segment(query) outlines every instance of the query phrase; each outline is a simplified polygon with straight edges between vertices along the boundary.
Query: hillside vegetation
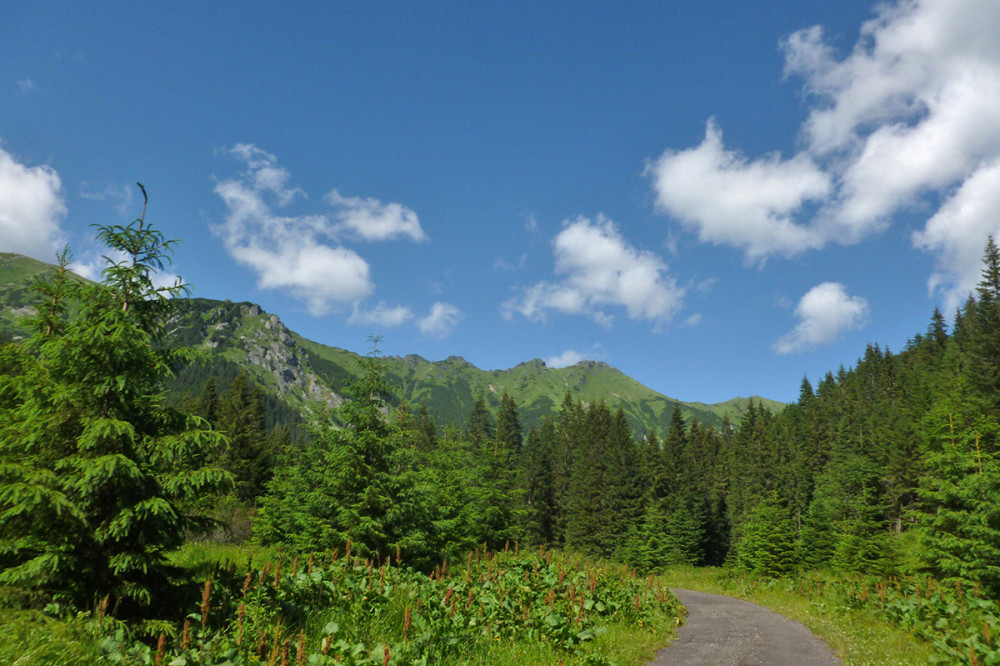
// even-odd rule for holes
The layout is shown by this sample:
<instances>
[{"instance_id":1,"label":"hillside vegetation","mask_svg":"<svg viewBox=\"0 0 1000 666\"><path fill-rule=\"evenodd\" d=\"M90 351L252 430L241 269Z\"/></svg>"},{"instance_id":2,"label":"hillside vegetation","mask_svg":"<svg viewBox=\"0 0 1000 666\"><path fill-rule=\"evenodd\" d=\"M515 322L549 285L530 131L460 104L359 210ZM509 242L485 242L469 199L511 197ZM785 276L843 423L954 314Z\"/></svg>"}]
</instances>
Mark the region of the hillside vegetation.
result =
<instances>
[{"instance_id":1,"label":"hillside vegetation","mask_svg":"<svg viewBox=\"0 0 1000 666\"><path fill-rule=\"evenodd\" d=\"M197 363L180 368L167 385L177 402L185 395L197 397L210 376L221 386L227 386L238 373L244 372L266 393L268 420L270 425L290 425L308 420L311 415L339 406L351 383L357 380L360 354L308 340L286 328L277 315L264 312L256 304L193 298L180 300L167 328L167 338L172 346L190 346L207 352ZM488 409L495 414L504 392L517 397L519 414L525 427L539 426L547 415L553 415L567 392L585 403L606 402L612 409L621 406L632 429L638 432L667 429L675 404L686 419L694 418L707 425L718 426L725 419L736 423L752 400L777 412L785 405L765 398L737 398L717 404L680 402L649 389L603 362L585 361L566 368L549 368L538 358L506 370L481 370L457 356L434 362L413 355L385 358L390 383L395 387L392 403L406 402L415 409L425 404L429 414L439 424L464 422L477 398L484 397ZM0 338L21 338L28 332L18 321L35 303L30 284L53 269L51 265L14 254L0 254Z\"/></svg>"}]
</instances>

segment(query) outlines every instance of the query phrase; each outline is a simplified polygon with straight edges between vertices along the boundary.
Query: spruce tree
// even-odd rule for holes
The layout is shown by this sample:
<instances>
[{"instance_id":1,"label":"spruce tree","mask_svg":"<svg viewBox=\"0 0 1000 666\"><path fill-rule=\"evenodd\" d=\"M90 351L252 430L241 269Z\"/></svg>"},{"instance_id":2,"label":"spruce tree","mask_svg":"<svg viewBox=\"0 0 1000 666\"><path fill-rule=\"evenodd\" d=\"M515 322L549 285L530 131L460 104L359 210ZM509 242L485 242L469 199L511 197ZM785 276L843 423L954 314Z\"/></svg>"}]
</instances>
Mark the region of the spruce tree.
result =
<instances>
[{"instance_id":1,"label":"spruce tree","mask_svg":"<svg viewBox=\"0 0 1000 666\"><path fill-rule=\"evenodd\" d=\"M790 573L797 564L794 539L795 535L787 510L778 500L775 494L758 503L748 514L742 528L742 536L736 546L736 563L738 567L763 576L775 577Z\"/></svg>"},{"instance_id":2,"label":"spruce tree","mask_svg":"<svg viewBox=\"0 0 1000 666\"><path fill-rule=\"evenodd\" d=\"M571 494L570 490L573 474L584 438L584 412L581 406L568 391L564 397L558 417L557 426L558 437L551 458L551 478L553 511L552 522L552 539L554 545L561 546L566 543L567 529L571 512Z\"/></svg>"},{"instance_id":3,"label":"spruce tree","mask_svg":"<svg viewBox=\"0 0 1000 666\"><path fill-rule=\"evenodd\" d=\"M465 430L465 439L476 447L480 447L493 436L495 429L493 418L487 407L485 397L480 396L475 402L467 420Z\"/></svg>"},{"instance_id":4,"label":"spruce tree","mask_svg":"<svg viewBox=\"0 0 1000 666\"><path fill-rule=\"evenodd\" d=\"M56 278L42 292L48 297L34 319L35 333L21 348L6 347L4 354L15 359L16 372L0 377L0 583L28 587L86 605L104 593L122 601L121 612L141 612L168 583L172 571L165 559L166 552L180 544L185 530L199 529L205 522L184 512L195 498L219 491L231 481L228 474L209 465L226 441L200 418L164 407L163 382L186 355L165 345L164 328L185 285L155 286L152 275L168 262L173 243L144 219L144 214L130 224L98 227L98 238L119 261L108 260L101 284L87 284L65 278L68 253L62 256ZM61 315L69 309L76 313L70 320Z\"/></svg>"},{"instance_id":5,"label":"spruce tree","mask_svg":"<svg viewBox=\"0 0 1000 666\"><path fill-rule=\"evenodd\" d=\"M967 394L963 397L958 396L939 402L927 417L926 471L921 480L919 492L922 503L922 523L925 527L924 540L926 558L931 569L940 577L960 579L981 585L992 598L1000 598L1000 462L997 449L1000 427L995 415L981 399Z\"/></svg>"},{"instance_id":6,"label":"spruce tree","mask_svg":"<svg viewBox=\"0 0 1000 666\"><path fill-rule=\"evenodd\" d=\"M277 472L260 504L254 527L254 538L263 543L286 543L301 551L328 550L350 541L355 553L381 560L393 555L398 547L405 560L420 567L428 564L434 544L430 489L418 482L416 451L408 432L385 416L391 388L386 379L386 368L377 348L378 338L374 338L371 352L361 360L363 374L350 390L350 399L315 427L309 444Z\"/></svg>"},{"instance_id":7,"label":"spruce tree","mask_svg":"<svg viewBox=\"0 0 1000 666\"><path fill-rule=\"evenodd\" d=\"M418 448L422 451L426 452L434 450L437 446L438 442L438 436L437 427L430 416L426 401L423 401L414 416L414 428L416 432L417 442Z\"/></svg>"},{"instance_id":8,"label":"spruce tree","mask_svg":"<svg viewBox=\"0 0 1000 666\"><path fill-rule=\"evenodd\" d=\"M221 460L222 466L234 476L236 498L247 504L253 504L263 492L273 473L274 459L279 447L278 433L268 433L265 423L264 393L260 388L253 385L245 373L240 372L234 379L229 391L216 400L216 410L215 427L228 437L230 445Z\"/></svg>"},{"instance_id":9,"label":"spruce tree","mask_svg":"<svg viewBox=\"0 0 1000 666\"><path fill-rule=\"evenodd\" d=\"M505 390L501 397L494 434L494 442L508 467L514 468L521 453L523 438L520 420L515 401Z\"/></svg>"},{"instance_id":10,"label":"spruce tree","mask_svg":"<svg viewBox=\"0 0 1000 666\"><path fill-rule=\"evenodd\" d=\"M984 250L983 265L980 281L976 289L977 299L974 307L975 323L972 331L970 372L975 387L992 402L994 408L1000 407L1000 250L991 235Z\"/></svg>"},{"instance_id":11,"label":"spruce tree","mask_svg":"<svg viewBox=\"0 0 1000 666\"><path fill-rule=\"evenodd\" d=\"M525 441L521 458L520 477L524 507L524 534L529 543L550 546L553 542L553 531L552 526L553 512L552 469L551 460L558 438L553 418L549 415L543 422L541 426L530 431Z\"/></svg>"}]
</instances>

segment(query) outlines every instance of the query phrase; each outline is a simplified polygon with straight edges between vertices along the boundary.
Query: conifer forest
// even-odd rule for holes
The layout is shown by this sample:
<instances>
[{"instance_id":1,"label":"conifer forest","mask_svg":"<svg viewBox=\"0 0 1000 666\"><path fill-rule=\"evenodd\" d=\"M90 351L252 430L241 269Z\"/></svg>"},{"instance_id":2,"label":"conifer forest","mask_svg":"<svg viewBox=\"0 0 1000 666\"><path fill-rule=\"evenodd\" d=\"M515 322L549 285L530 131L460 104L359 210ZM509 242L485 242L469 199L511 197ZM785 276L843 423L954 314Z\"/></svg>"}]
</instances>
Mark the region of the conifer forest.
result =
<instances>
[{"instance_id":1,"label":"conifer forest","mask_svg":"<svg viewBox=\"0 0 1000 666\"><path fill-rule=\"evenodd\" d=\"M150 273L169 261L172 243L142 216L129 225L101 227L100 239L120 262L108 264L100 284L73 279L68 249L55 272L35 284L39 305L29 318L30 338L0 346L0 599L16 663L255 664L400 663L638 663L614 651L621 642L663 646L684 616L665 573L676 567L716 567L747 580L784 581L804 595L837 588L845 606L864 608L934 646L942 662L1000 664L1000 252L993 238L985 245L980 285L956 313L930 312L928 327L897 351L871 343L854 364L802 382L798 400L777 413L752 403L740 420L711 426L683 417L678 407L665 431L633 432L622 410L567 395L539 427L522 428L517 395L503 394L496 411L481 397L461 423L435 423L424 405L395 401L375 337L348 400L299 429L274 424L260 389L245 375L208 379L181 399L168 398L164 386L179 368L198 363L198 351L175 347L165 331L186 285L156 286Z\"/></svg>"}]
</instances>

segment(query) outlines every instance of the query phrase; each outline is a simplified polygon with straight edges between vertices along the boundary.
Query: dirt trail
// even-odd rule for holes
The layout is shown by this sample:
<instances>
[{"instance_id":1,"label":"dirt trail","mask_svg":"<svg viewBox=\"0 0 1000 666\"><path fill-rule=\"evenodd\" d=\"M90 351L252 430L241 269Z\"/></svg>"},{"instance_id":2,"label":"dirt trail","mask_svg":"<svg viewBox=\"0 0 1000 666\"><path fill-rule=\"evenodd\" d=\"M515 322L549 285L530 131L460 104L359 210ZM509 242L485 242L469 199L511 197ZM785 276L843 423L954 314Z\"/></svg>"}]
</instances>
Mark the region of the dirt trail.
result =
<instances>
[{"instance_id":1,"label":"dirt trail","mask_svg":"<svg viewBox=\"0 0 1000 666\"><path fill-rule=\"evenodd\" d=\"M671 645L659 651L650 666L690 665L733 666L834 666L842 663L825 643L815 636L803 625L753 603L729 597L673 588L674 593L688 609L687 623L678 629L677 638Z\"/></svg>"}]
</instances>

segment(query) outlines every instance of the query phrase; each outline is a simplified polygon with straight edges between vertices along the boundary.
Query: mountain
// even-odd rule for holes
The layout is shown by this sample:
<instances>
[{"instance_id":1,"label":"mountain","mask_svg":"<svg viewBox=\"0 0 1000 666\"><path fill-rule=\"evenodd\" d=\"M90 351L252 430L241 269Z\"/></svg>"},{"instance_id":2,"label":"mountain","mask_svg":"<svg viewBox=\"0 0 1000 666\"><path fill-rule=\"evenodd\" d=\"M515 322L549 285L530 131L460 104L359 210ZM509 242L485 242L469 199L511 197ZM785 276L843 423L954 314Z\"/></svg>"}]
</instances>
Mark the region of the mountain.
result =
<instances>
[{"instance_id":1,"label":"mountain","mask_svg":"<svg viewBox=\"0 0 1000 666\"><path fill-rule=\"evenodd\" d=\"M182 300L167 329L171 345L196 347L203 352L199 361L179 370L168 388L176 401L196 399L209 376L222 388L240 372L248 373L268 396L268 413L272 424L291 424L340 404L348 387L359 375L359 354L309 340L288 329L275 314L265 313L257 304L195 298ZM462 425L477 397L484 397L489 407L496 409L504 390L517 401L523 427L539 425L545 416L558 410L567 392L585 403L603 401L614 409L621 406L635 432L665 431L676 404L686 418L695 418L708 425L720 425L726 417L735 424L751 400L779 412L784 404L761 398L737 398L718 404L680 402L656 392L605 363L587 360L566 368L549 368L538 358L505 370L481 370L457 355L441 361L430 361L416 355L385 358L390 382L397 387L397 399L415 408L424 404L436 423ZM51 269L50 265L17 255L0 253L0 338L18 339L27 333L16 319L31 311L30 282Z\"/></svg>"},{"instance_id":2,"label":"mountain","mask_svg":"<svg viewBox=\"0 0 1000 666\"><path fill-rule=\"evenodd\" d=\"M53 270L54 266L17 254L0 252L0 341L19 338L26 334L26 330L19 321L24 316L32 314L39 298L30 289L36 278L41 277Z\"/></svg>"}]
</instances>

